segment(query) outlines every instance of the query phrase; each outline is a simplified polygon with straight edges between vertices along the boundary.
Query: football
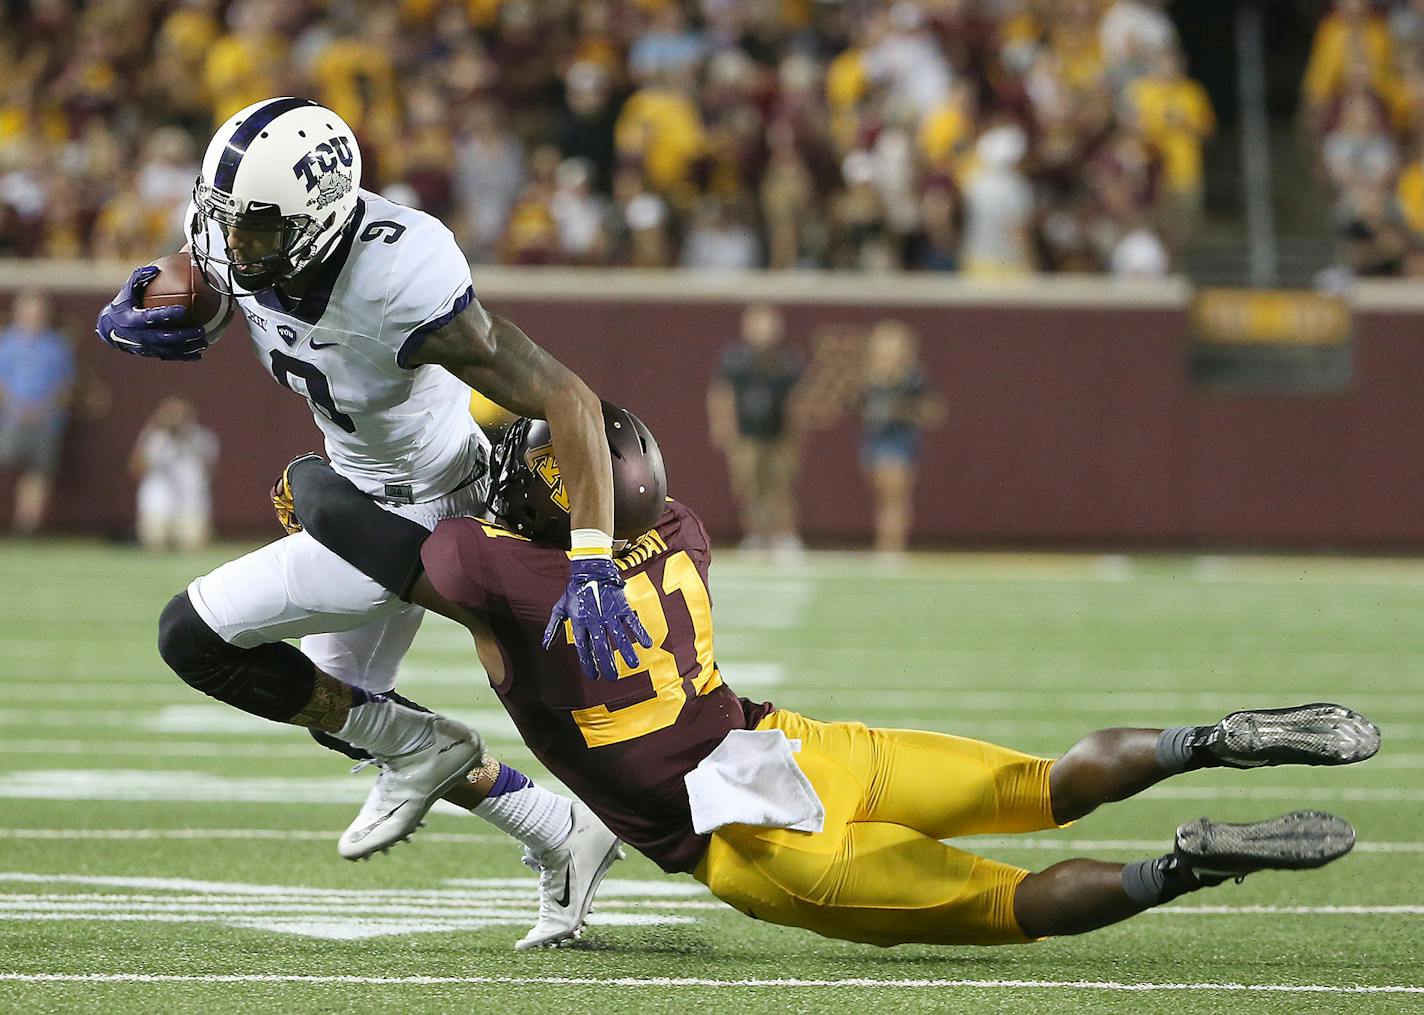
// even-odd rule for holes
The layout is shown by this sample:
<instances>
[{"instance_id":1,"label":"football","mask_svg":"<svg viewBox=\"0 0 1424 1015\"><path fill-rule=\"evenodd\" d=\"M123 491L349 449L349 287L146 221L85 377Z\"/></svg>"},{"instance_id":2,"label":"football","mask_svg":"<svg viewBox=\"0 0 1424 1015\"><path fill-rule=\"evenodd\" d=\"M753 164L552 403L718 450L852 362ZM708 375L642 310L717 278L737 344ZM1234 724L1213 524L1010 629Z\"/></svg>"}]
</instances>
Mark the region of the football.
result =
<instances>
[{"instance_id":1,"label":"football","mask_svg":"<svg viewBox=\"0 0 1424 1015\"><path fill-rule=\"evenodd\" d=\"M180 306L186 311L180 323L185 326L201 326L206 330L211 341L215 341L232 316L233 304L231 298L214 290L209 284L202 271L187 252L179 252L158 259L152 263L159 268L159 273L144 288L142 306L147 307Z\"/></svg>"}]
</instances>

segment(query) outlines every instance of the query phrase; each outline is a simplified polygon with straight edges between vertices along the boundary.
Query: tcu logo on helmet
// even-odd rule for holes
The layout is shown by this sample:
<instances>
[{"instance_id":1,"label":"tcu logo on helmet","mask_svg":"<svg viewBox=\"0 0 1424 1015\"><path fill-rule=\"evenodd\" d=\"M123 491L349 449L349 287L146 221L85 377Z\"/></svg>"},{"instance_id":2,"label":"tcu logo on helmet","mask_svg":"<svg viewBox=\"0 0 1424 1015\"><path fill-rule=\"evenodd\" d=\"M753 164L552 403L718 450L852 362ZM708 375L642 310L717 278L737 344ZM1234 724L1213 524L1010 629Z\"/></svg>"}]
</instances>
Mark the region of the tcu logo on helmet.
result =
<instances>
[{"instance_id":1,"label":"tcu logo on helmet","mask_svg":"<svg viewBox=\"0 0 1424 1015\"><path fill-rule=\"evenodd\" d=\"M349 137L336 136L317 145L293 166L294 176L303 180L308 194L316 191L315 206L318 210L335 201L350 191L353 185L350 169L354 161Z\"/></svg>"}]
</instances>

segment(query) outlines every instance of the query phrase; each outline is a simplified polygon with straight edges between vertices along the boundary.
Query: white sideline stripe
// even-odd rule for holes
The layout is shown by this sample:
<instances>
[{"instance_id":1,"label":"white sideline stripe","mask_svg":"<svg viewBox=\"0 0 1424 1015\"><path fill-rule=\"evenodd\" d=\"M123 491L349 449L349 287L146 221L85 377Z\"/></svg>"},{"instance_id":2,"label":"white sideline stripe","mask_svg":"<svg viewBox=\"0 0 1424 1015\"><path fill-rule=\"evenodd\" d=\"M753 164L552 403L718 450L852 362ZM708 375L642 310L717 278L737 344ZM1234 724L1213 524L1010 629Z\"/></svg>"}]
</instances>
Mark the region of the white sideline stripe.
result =
<instances>
[{"instance_id":1,"label":"white sideline stripe","mask_svg":"<svg viewBox=\"0 0 1424 1015\"><path fill-rule=\"evenodd\" d=\"M48 829L30 828L12 829L0 828L0 839L33 840L93 840L138 841L161 840L225 840L302 841L333 842L337 830L325 831L239 828L225 829ZM456 833L421 831L419 841L454 844L508 843L510 838L502 834Z\"/></svg>"},{"instance_id":2,"label":"white sideline stripe","mask_svg":"<svg viewBox=\"0 0 1424 1015\"><path fill-rule=\"evenodd\" d=\"M531 915L531 897L526 895L518 897L507 896L475 900L447 900L436 906L433 900L416 900L406 905L377 905L365 900L326 900L320 903L274 902L259 899L240 902L193 901L179 898L174 901L130 902L121 895L98 901L72 902L58 896L21 896L14 899L0 896L0 921L64 917L81 920L115 914L137 915L158 914L177 914L263 916L386 917L526 919ZM712 902L684 902L660 900L640 906L692 910L728 909L724 904Z\"/></svg>"},{"instance_id":3,"label":"white sideline stripe","mask_svg":"<svg viewBox=\"0 0 1424 1015\"><path fill-rule=\"evenodd\" d=\"M401 900L424 895L441 898L461 897L484 898L492 891L528 893L537 882L531 878L446 879L442 884L484 890L480 892L453 891L444 888L418 889L331 889L309 886L292 886L161 877L52 874L10 871L0 873L0 882L27 884L69 884L96 887L181 891L200 894L251 897L273 897L303 900L331 898L384 899ZM642 897L707 897L709 893L699 882L666 879L647 880L608 878L600 886L600 898Z\"/></svg>"},{"instance_id":4,"label":"white sideline stripe","mask_svg":"<svg viewBox=\"0 0 1424 1015\"><path fill-rule=\"evenodd\" d=\"M1015 849L1090 852L1110 852L1133 851L1163 852L1170 844L1170 839L1063 839L1048 837L1004 837L975 836L946 840L952 844L976 850L995 849ZM1396 854L1424 853L1424 841L1358 841L1354 848L1353 853Z\"/></svg>"},{"instance_id":5,"label":"white sideline stripe","mask_svg":"<svg viewBox=\"0 0 1424 1015\"><path fill-rule=\"evenodd\" d=\"M1250 915L1273 914L1308 915L1424 915L1424 906L1418 905L1342 906L1326 906L1304 907L1260 905L1240 906L1208 906L1160 907L1147 911L1155 915Z\"/></svg>"},{"instance_id":6,"label":"white sideline stripe","mask_svg":"<svg viewBox=\"0 0 1424 1015\"><path fill-rule=\"evenodd\" d=\"M312 749L318 747L313 743L284 744L229 742L188 742L163 740L143 741L112 741L96 739L92 740L6 740L3 752L13 755L18 754L51 756L55 755L136 754L158 757L199 758L302 758L310 760L324 757Z\"/></svg>"},{"instance_id":7,"label":"white sideline stripe","mask_svg":"<svg viewBox=\"0 0 1424 1015\"><path fill-rule=\"evenodd\" d=\"M149 984L172 983L294 983L349 985L435 986L450 985L637 987L785 988L1014 989L1064 989L1132 992L1177 991L1221 991L1259 993L1370 994L1424 994L1424 985L1359 985L1200 983L1037 980L895 979L860 978L830 979L729 979L649 977L463 977L260 974L0 973L0 982L126 983Z\"/></svg>"},{"instance_id":8,"label":"white sideline stripe","mask_svg":"<svg viewBox=\"0 0 1424 1015\"><path fill-rule=\"evenodd\" d=\"M386 936L423 934L504 926L526 926L530 919L535 885L531 878L463 879L464 889L436 885L414 889L343 889L170 878L37 874L24 872L2 872L0 881L20 885L73 885L138 891L0 892L0 922L207 923L332 940L354 941ZM694 911L723 908L696 882L661 882L612 879L600 897L600 911L589 922L605 926L652 926L695 923ZM675 909L690 915L673 915Z\"/></svg>"},{"instance_id":9,"label":"white sideline stripe","mask_svg":"<svg viewBox=\"0 0 1424 1015\"><path fill-rule=\"evenodd\" d=\"M1158 785L1147 790L1142 795L1159 799L1198 800L1227 800L1232 799L1314 801L1389 802L1424 801L1424 789L1283 787L1275 786L1199 787L1165 786Z\"/></svg>"},{"instance_id":10,"label":"white sideline stripe","mask_svg":"<svg viewBox=\"0 0 1424 1015\"><path fill-rule=\"evenodd\" d=\"M832 692L838 698L889 708L906 705L913 708L924 702L939 703L959 711L1075 712L1093 715L1105 713L1134 712L1155 715L1168 711L1186 715L1185 721L1213 721L1222 714L1252 708L1272 708L1301 704L1311 699L1297 693L1282 701L1283 693L1273 694L1263 703L1261 693L1225 692L1173 692L1109 691L1065 694L1049 690L1006 691L948 687L905 687L879 682L874 686L835 686L833 690L823 681L817 679L817 666L794 671L795 681L785 692L824 695ZM1424 712L1424 692L1372 693L1335 693L1345 705L1364 713L1388 717ZM721 669L729 686L737 686L738 672L733 662ZM1198 711L1210 714L1207 719L1191 719ZM947 675L943 668L938 676Z\"/></svg>"},{"instance_id":11,"label":"white sideline stripe","mask_svg":"<svg viewBox=\"0 0 1424 1015\"><path fill-rule=\"evenodd\" d=\"M336 831L291 830L248 828L207 829L96 829L0 828L0 840L56 840L139 841L162 840L307 841L330 842ZM1062 839L1047 837L974 837L947 840L972 849L1009 849L1088 852L1161 851L1167 847L1168 839ZM507 843L509 838L501 834L462 833L422 831L419 837L423 843L466 844ZM1354 853L1387 854L1407 854L1424 853L1424 841L1359 841L1354 848ZM480 883L466 879L447 879L444 883L454 885ZM599 892L606 893L613 880L606 880ZM657 894L645 889L645 894Z\"/></svg>"},{"instance_id":12,"label":"white sideline stripe","mask_svg":"<svg viewBox=\"0 0 1424 1015\"><path fill-rule=\"evenodd\" d=\"M159 913L129 911L113 913L48 913L0 914L0 920L8 922L191 923L215 923L238 928L276 932L330 940L359 940L384 936L485 929L493 927L526 927L532 916L528 911L486 916L455 915L417 918L398 917L371 919L332 913L304 913L244 916L235 914ZM656 914L618 913L590 913L587 924L599 926L655 926L692 924L698 922L692 917Z\"/></svg>"},{"instance_id":13,"label":"white sideline stripe","mask_svg":"<svg viewBox=\"0 0 1424 1015\"><path fill-rule=\"evenodd\" d=\"M346 916L347 911L378 917L461 917L519 919L529 916L529 894L491 893L411 893L405 904L361 898L321 898L320 902L302 902L280 897L245 896L239 901L214 901L221 896L168 896L65 894L0 894L0 920L57 919L66 916L77 921L112 914L186 913L201 914ZM1424 905L1293 906L1224 906L1166 907L1149 910L1150 915L1424 915ZM727 905L716 901L659 899L620 901L617 907L727 911Z\"/></svg>"}]
</instances>

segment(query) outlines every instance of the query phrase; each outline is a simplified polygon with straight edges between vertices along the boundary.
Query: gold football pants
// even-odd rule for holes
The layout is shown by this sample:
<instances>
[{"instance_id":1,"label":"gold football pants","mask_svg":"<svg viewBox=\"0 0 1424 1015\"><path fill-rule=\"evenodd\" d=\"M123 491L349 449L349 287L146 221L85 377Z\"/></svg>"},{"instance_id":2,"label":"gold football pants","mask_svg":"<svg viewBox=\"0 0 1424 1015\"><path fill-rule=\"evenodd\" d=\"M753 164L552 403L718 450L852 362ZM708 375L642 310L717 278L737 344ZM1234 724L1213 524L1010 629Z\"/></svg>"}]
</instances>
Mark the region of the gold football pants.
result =
<instances>
[{"instance_id":1,"label":"gold football pants","mask_svg":"<svg viewBox=\"0 0 1424 1015\"><path fill-rule=\"evenodd\" d=\"M1014 894L1029 871L998 863L943 844L941 839L972 834L1026 832L1056 827L1049 797L1049 773L1053 762L986 743L938 733L870 728L858 723L824 723L780 709L760 722L759 729L779 729L802 744L796 759L826 808L826 822L818 834L731 824L715 832L695 875L719 898L753 918L807 929L825 936L886 946L904 943L986 944L1026 942L1013 914Z\"/></svg>"}]
</instances>

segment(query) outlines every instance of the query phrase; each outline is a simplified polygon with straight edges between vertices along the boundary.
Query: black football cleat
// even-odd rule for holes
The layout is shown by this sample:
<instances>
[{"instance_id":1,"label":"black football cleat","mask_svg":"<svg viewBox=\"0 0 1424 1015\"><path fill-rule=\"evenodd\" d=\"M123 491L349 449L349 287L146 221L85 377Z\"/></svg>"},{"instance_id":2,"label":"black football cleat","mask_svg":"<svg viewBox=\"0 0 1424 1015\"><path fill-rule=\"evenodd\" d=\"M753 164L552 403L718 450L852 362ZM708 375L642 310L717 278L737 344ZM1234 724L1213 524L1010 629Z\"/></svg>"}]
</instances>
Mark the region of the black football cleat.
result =
<instances>
[{"instance_id":1,"label":"black football cleat","mask_svg":"<svg viewBox=\"0 0 1424 1015\"><path fill-rule=\"evenodd\" d=\"M1297 811L1276 818L1254 823L1240 824L1219 823L1204 817L1182 825L1177 829L1173 859L1189 870L1199 884L1210 886L1232 879L1240 881L1247 875L1262 870L1300 870L1320 867L1350 852L1355 843L1355 829L1343 819L1319 811Z\"/></svg>"},{"instance_id":2,"label":"black football cleat","mask_svg":"<svg viewBox=\"0 0 1424 1015\"><path fill-rule=\"evenodd\" d=\"M1345 707L1329 703L1314 703L1290 708L1237 711L1227 716L1211 727L1202 727L1192 739L1193 753L1206 764L1245 769L1281 765L1307 765L1320 766L1353 764L1374 756L1380 748L1381 735L1379 727L1363 716Z\"/></svg>"}]
</instances>

